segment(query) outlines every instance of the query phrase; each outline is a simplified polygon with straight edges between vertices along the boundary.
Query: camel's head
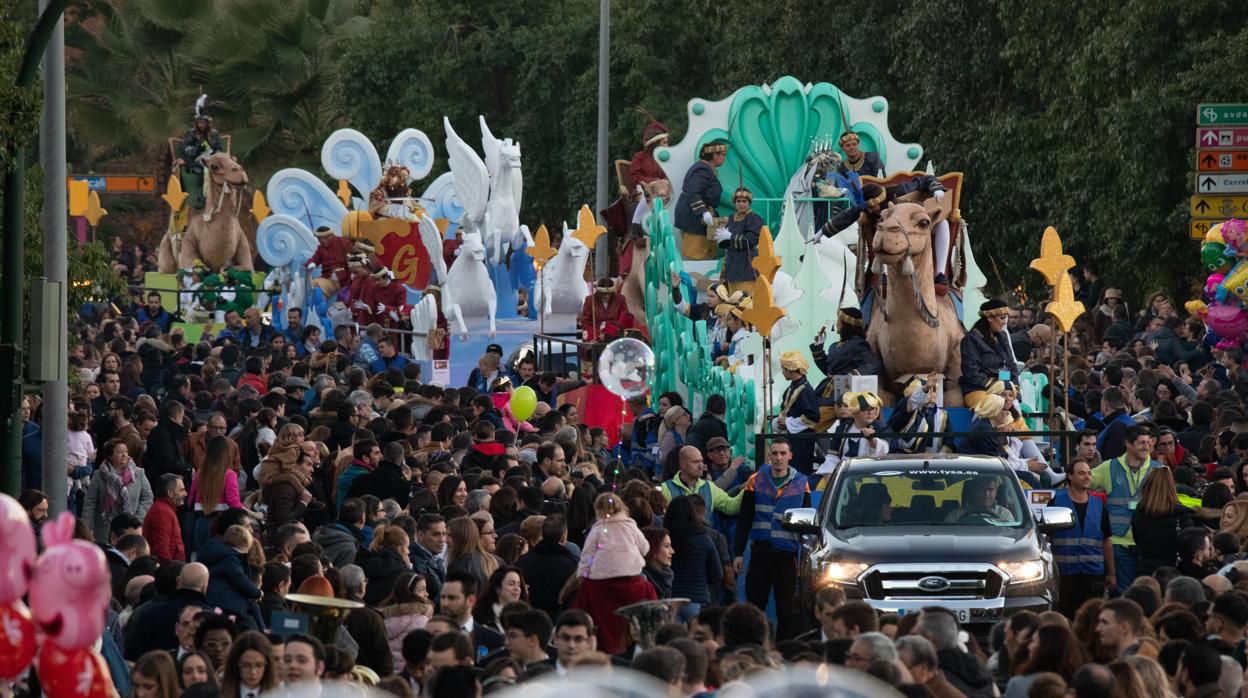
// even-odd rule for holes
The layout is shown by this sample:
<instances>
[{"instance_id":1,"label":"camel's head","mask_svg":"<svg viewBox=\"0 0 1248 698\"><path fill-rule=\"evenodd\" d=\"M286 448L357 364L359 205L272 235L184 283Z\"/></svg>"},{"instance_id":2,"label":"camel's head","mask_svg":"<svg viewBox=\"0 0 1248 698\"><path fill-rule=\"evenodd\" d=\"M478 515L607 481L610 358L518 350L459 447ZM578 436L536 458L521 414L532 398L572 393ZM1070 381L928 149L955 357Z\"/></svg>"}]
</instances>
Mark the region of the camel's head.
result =
<instances>
[{"instance_id":1,"label":"camel's head","mask_svg":"<svg viewBox=\"0 0 1248 698\"><path fill-rule=\"evenodd\" d=\"M916 257L926 252L930 244L932 221L930 216L922 206L912 203L893 204L883 210L873 238L872 247L876 257L886 264L895 264L907 257Z\"/></svg>"},{"instance_id":2,"label":"camel's head","mask_svg":"<svg viewBox=\"0 0 1248 698\"><path fill-rule=\"evenodd\" d=\"M483 262L485 258L485 249L480 233L464 233L462 241L460 255L469 255L473 261L479 261Z\"/></svg>"},{"instance_id":3,"label":"camel's head","mask_svg":"<svg viewBox=\"0 0 1248 698\"><path fill-rule=\"evenodd\" d=\"M218 152L206 159L206 167L214 186L218 187L228 183L232 188L241 189L248 184L248 176L236 159L229 154Z\"/></svg>"}]
</instances>

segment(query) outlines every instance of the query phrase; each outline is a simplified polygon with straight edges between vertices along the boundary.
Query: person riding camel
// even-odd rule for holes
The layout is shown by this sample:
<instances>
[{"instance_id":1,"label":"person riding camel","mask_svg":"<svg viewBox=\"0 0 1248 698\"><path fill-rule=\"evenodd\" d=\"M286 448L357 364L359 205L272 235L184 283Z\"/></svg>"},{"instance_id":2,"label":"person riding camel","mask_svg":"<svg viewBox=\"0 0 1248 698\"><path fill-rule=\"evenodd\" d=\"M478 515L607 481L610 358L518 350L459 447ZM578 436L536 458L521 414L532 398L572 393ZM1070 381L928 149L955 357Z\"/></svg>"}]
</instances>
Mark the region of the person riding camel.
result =
<instances>
[{"instance_id":1,"label":"person riding camel","mask_svg":"<svg viewBox=\"0 0 1248 698\"><path fill-rule=\"evenodd\" d=\"M202 94L195 103L194 124L185 134L180 145L181 156L174 162L175 168L181 168L182 189L187 193L191 207L198 210L204 208L204 170L203 159L223 150L220 136L217 130L212 128L213 120L206 110L207 94Z\"/></svg>"}]
</instances>

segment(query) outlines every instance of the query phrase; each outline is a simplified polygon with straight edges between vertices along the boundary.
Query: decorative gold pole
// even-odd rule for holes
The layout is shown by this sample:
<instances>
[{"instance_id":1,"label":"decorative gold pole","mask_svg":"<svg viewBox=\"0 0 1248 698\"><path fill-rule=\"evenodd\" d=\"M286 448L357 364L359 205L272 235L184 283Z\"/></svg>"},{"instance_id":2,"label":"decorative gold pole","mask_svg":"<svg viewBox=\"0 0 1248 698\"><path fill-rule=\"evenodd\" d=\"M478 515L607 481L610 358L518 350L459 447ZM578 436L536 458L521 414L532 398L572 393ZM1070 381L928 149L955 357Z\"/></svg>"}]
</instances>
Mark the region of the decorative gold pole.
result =
<instances>
[{"instance_id":1,"label":"decorative gold pole","mask_svg":"<svg viewBox=\"0 0 1248 698\"><path fill-rule=\"evenodd\" d=\"M544 224L540 225L534 238L534 246L530 249L529 254L533 259L537 277L535 285L537 298L535 304L539 318L539 333L544 334L544 309L545 299L542 293L542 270L546 263L557 254L557 250L551 246L548 229Z\"/></svg>"},{"instance_id":2,"label":"decorative gold pole","mask_svg":"<svg viewBox=\"0 0 1248 698\"><path fill-rule=\"evenodd\" d=\"M1066 398L1064 403L1068 413L1069 393L1066 388L1069 380L1069 332L1075 320L1085 312L1085 306L1074 298L1073 287L1068 271L1075 266L1075 260L1070 256L1063 253L1062 242L1055 228L1050 226L1045 229L1042 239L1040 257L1032 260L1030 267L1043 275L1051 287L1053 296L1045 309L1054 319L1065 340L1062 382ZM1063 455L1069 456L1069 438L1063 437ZM1055 385L1050 380L1050 406L1054 404L1053 392Z\"/></svg>"}]
</instances>

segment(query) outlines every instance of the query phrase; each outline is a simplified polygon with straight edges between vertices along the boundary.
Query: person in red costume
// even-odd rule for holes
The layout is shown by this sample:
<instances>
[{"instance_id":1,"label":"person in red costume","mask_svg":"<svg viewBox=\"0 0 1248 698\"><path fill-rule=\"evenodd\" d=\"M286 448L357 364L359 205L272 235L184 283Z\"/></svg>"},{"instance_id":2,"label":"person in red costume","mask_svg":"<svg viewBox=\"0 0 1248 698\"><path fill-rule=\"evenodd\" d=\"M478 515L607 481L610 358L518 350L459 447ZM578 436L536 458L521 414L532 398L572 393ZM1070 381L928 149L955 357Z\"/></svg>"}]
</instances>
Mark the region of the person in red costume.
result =
<instances>
[{"instance_id":1,"label":"person in red costume","mask_svg":"<svg viewBox=\"0 0 1248 698\"><path fill-rule=\"evenodd\" d=\"M353 254L348 256L348 264L351 276L348 288L350 305L357 316L361 310L367 309L363 304L363 299L367 291L374 283L368 264L366 255L360 254Z\"/></svg>"},{"instance_id":2,"label":"person in red costume","mask_svg":"<svg viewBox=\"0 0 1248 698\"><path fill-rule=\"evenodd\" d=\"M634 326L633 316L628 312L626 303L622 295L616 293L614 280L607 278L596 282L593 294L585 300L582 310L578 318L578 323L585 341L593 342L608 341L618 338L626 330Z\"/></svg>"},{"instance_id":3,"label":"person in red costume","mask_svg":"<svg viewBox=\"0 0 1248 698\"><path fill-rule=\"evenodd\" d=\"M635 191L638 186L645 186L656 180L663 180L668 179L667 175L654 157L654 150L658 147L665 147L668 143L668 129L665 125L652 118L651 122L643 130L644 147L633 155L629 168L630 190Z\"/></svg>"},{"instance_id":4,"label":"person in red costume","mask_svg":"<svg viewBox=\"0 0 1248 698\"><path fill-rule=\"evenodd\" d=\"M406 292L402 283L396 281L392 271L384 267L372 275L374 281L365 290L358 305L352 304L357 311L357 322L364 324L375 323L391 327L399 326L406 314Z\"/></svg>"},{"instance_id":5,"label":"person in red costume","mask_svg":"<svg viewBox=\"0 0 1248 698\"><path fill-rule=\"evenodd\" d=\"M347 257L351 250L352 244L349 239L335 235L329 227L321 226L314 233L318 242L317 248L307 264L308 270L319 265L321 270L321 277L312 281L313 285L322 289L327 296L332 295L349 283L350 275L347 265Z\"/></svg>"}]
</instances>

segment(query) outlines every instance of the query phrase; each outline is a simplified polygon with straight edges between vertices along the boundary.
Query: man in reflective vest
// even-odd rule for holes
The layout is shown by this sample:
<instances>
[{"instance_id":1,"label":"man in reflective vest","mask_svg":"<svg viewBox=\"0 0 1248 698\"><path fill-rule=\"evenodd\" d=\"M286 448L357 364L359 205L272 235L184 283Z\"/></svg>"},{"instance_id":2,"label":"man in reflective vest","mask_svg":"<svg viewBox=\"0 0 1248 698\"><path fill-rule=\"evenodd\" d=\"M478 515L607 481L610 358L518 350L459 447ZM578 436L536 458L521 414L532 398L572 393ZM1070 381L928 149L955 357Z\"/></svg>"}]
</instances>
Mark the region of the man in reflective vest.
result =
<instances>
[{"instance_id":1,"label":"man in reflective vest","mask_svg":"<svg viewBox=\"0 0 1248 698\"><path fill-rule=\"evenodd\" d=\"M739 575L743 571L746 542L750 541L751 560L746 578L746 600L760 608L766 608L769 596L774 591L778 641L793 637L797 631L799 602L798 569L800 553L800 536L780 527L779 517L789 509L810 507L810 489L807 479L789 465L793 455L788 439L780 437L772 441L769 448L769 465L763 466L747 480L742 492L735 542L734 568Z\"/></svg>"},{"instance_id":2,"label":"man in reflective vest","mask_svg":"<svg viewBox=\"0 0 1248 698\"><path fill-rule=\"evenodd\" d=\"M742 493L733 498L715 484L705 477L706 469L702 455L698 448L687 445L681 447L678 453L679 468L676 475L662 484L661 491L665 499L669 502L676 497L688 495L696 495L701 497L705 504L707 524L711 522L712 513L717 513L729 516L736 516L740 509Z\"/></svg>"},{"instance_id":3,"label":"man in reflective vest","mask_svg":"<svg viewBox=\"0 0 1248 698\"><path fill-rule=\"evenodd\" d=\"M1121 593L1131 586L1136 576L1136 550L1131 528L1132 515L1139 501L1142 487L1149 473L1155 468L1162 467L1150 459L1152 438L1148 428L1134 424L1125 430L1126 451L1121 458L1113 458L1102 463L1093 470L1091 481L1092 489L1106 494L1113 546L1113 558L1117 591Z\"/></svg>"},{"instance_id":4,"label":"man in reflective vest","mask_svg":"<svg viewBox=\"0 0 1248 698\"><path fill-rule=\"evenodd\" d=\"M1115 586L1115 573L1108 508L1099 496L1090 496L1092 469L1086 461L1077 460L1068 468L1068 488L1057 490L1051 505L1068 508L1074 513L1075 527L1052 535L1052 551L1060 572L1060 610L1071 618L1087 599L1101 597L1104 590Z\"/></svg>"}]
</instances>

